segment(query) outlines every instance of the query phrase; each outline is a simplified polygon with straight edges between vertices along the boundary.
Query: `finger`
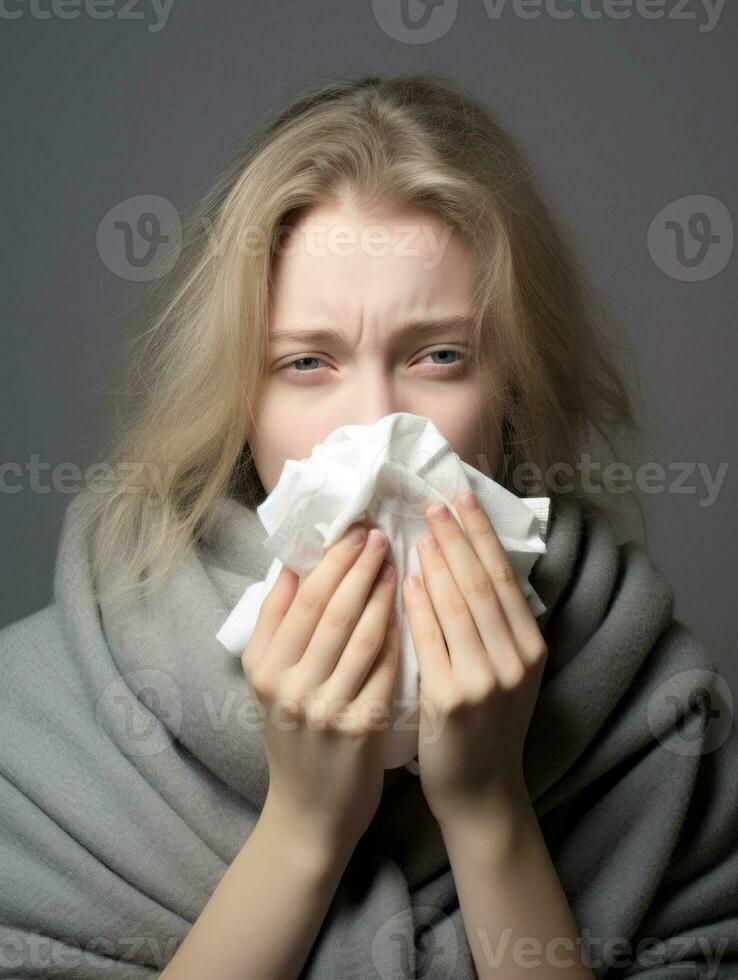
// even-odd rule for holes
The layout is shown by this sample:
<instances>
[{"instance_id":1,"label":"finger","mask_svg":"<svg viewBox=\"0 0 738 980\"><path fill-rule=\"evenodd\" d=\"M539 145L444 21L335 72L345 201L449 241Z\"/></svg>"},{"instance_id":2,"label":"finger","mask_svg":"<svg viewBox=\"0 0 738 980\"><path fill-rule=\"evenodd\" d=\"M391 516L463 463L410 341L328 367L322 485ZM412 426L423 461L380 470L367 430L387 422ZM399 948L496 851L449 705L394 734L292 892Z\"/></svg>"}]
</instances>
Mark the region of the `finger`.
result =
<instances>
[{"instance_id":1,"label":"finger","mask_svg":"<svg viewBox=\"0 0 738 980\"><path fill-rule=\"evenodd\" d=\"M344 649L340 655L335 667L320 688L330 696L338 699L353 700L363 685L386 639L396 591L396 574L392 566L385 562L373 585L365 606Z\"/></svg>"},{"instance_id":2,"label":"finger","mask_svg":"<svg viewBox=\"0 0 738 980\"><path fill-rule=\"evenodd\" d=\"M444 635L452 666L462 679L473 688L479 682L487 682L493 670L491 658L484 646L466 601L458 587L433 534L420 538L417 549L422 568L424 582L435 612L437 621Z\"/></svg>"},{"instance_id":3,"label":"finger","mask_svg":"<svg viewBox=\"0 0 738 980\"><path fill-rule=\"evenodd\" d=\"M353 641L354 650L357 645L354 634L363 615L371 593L375 586L388 544L387 537L376 529L372 529L363 552L346 575L332 596L304 652L299 665L299 674L307 688L322 684L332 675L338 664L345 658L347 646ZM358 643L363 642L365 635L362 630ZM365 646L371 646L371 636ZM384 570L390 572L390 565ZM373 651L376 656L377 645Z\"/></svg>"},{"instance_id":4,"label":"finger","mask_svg":"<svg viewBox=\"0 0 738 980\"><path fill-rule=\"evenodd\" d=\"M385 638L379 653L374 660L363 684L355 699L355 704L362 715L365 711L383 708L388 709L395 681L400 654L400 633L397 618L393 611L389 618ZM382 720L386 723L389 716L389 709Z\"/></svg>"},{"instance_id":5,"label":"finger","mask_svg":"<svg viewBox=\"0 0 738 980\"><path fill-rule=\"evenodd\" d=\"M489 517L479 505L474 493L459 495L457 510L476 553L494 585L495 592L508 624L520 656L527 664L536 660L545 644L538 624L527 600L520 587L509 559Z\"/></svg>"},{"instance_id":6,"label":"finger","mask_svg":"<svg viewBox=\"0 0 738 980\"><path fill-rule=\"evenodd\" d=\"M326 605L312 633L305 643L302 625L297 618L293 624L296 640L290 636L290 629L286 630L287 643L292 645L282 662L287 665L299 667L298 673L306 688L310 689L326 680L334 670L366 605L367 599L383 561L388 544L387 536L377 528L372 528L360 553L341 580L331 588ZM300 602L299 591L294 603ZM281 636L277 642L283 642Z\"/></svg>"},{"instance_id":7,"label":"finger","mask_svg":"<svg viewBox=\"0 0 738 980\"><path fill-rule=\"evenodd\" d=\"M420 680L426 693L430 695L433 690L440 694L447 689L452 680L451 664L444 637L429 595L421 579L414 575L405 577L403 584L403 600L407 616L419 669Z\"/></svg>"},{"instance_id":8,"label":"finger","mask_svg":"<svg viewBox=\"0 0 738 980\"><path fill-rule=\"evenodd\" d=\"M328 549L320 561L302 581L287 611L270 639L269 648L270 661L276 669L290 666L300 659L331 597L349 569L362 552L366 541L366 527L359 524L350 526L344 535ZM355 531L361 531L361 537L355 540L352 536Z\"/></svg>"},{"instance_id":9,"label":"finger","mask_svg":"<svg viewBox=\"0 0 738 980\"><path fill-rule=\"evenodd\" d=\"M299 576L283 564L271 588L262 602L252 634L243 652L241 659L244 672L253 669L259 661L271 639L287 612L299 586Z\"/></svg>"},{"instance_id":10,"label":"finger","mask_svg":"<svg viewBox=\"0 0 738 980\"><path fill-rule=\"evenodd\" d=\"M434 537L437 541L446 566L468 607L487 658L492 660L496 671L502 680L512 682L519 678L522 666L514 635L511 630L505 611L499 599L491 576L475 551L475 543L464 531L447 507L434 504L425 512ZM506 573L512 570L508 561L505 566Z\"/></svg>"}]
</instances>

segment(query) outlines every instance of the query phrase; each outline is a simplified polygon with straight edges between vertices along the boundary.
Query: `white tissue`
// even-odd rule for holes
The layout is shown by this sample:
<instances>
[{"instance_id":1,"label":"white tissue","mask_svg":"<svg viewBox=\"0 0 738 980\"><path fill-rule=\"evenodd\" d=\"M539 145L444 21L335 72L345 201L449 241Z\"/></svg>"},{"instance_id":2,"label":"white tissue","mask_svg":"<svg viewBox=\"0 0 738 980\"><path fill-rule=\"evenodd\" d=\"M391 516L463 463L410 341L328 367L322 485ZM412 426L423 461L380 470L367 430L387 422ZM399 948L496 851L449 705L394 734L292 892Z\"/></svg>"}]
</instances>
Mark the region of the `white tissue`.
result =
<instances>
[{"instance_id":1,"label":"white tissue","mask_svg":"<svg viewBox=\"0 0 738 980\"><path fill-rule=\"evenodd\" d=\"M215 636L233 655L241 656L251 636L262 603L285 564L303 580L351 524L362 521L381 528L389 538L387 557L397 571L395 611L400 629L401 650L385 735L385 769L407 764L418 752L418 666L400 588L405 574L423 575L415 543L431 530L424 515L430 500L443 501L463 528L453 503L458 494L472 490L490 519L514 569L519 584L535 617L546 609L528 580L533 564L544 551L550 504L549 497L520 498L462 460L429 418L398 411L370 425L345 425L334 430L324 443L315 445L308 459L286 460L278 484L256 510L269 535L263 545L274 558L264 581L250 585Z\"/></svg>"}]
</instances>

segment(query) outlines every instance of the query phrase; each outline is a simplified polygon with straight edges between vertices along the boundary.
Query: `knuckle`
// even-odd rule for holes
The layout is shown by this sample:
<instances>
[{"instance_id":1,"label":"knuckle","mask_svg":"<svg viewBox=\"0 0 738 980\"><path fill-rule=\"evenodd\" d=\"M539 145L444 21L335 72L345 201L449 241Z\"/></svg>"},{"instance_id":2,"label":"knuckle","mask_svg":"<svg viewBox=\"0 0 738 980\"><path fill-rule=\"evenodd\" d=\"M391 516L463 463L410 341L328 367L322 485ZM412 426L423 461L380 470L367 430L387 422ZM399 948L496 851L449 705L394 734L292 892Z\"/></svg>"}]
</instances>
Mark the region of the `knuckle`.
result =
<instances>
[{"instance_id":1,"label":"knuckle","mask_svg":"<svg viewBox=\"0 0 738 980\"><path fill-rule=\"evenodd\" d=\"M311 722L319 731L339 735L346 733L350 735L358 734L361 729L361 721L356 704L330 685L322 685L314 693L311 703Z\"/></svg>"},{"instance_id":2,"label":"knuckle","mask_svg":"<svg viewBox=\"0 0 738 980\"><path fill-rule=\"evenodd\" d=\"M308 696L303 687L295 676L289 683L283 679L281 683L273 686L272 704L278 704L282 714L294 720L302 720L306 717L308 702Z\"/></svg>"},{"instance_id":3,"label":"knuckle","mask_svg":"<svg viewBox=\"0 0 738 980\"><path fill-rule=\"evenodd\" d=\"M365 739L368 733L367 726L357 713L353 712L348 712L336 719L336 730L342 735L353 741L359 741Z\"/></svg>"},{"instance_id":4,"label":"knuckle","mask_svg":"<svg viewBox=\"0 0 738 980\"><path fill-rule=\"evenodd\" d=\"M306 725L310 730L322 732L329 728L329 723L327 713L323 704L319 699L311 699L303 706L303 718Z\"/></svg>"},{"instance_id":5,"label":"knuckle","mask_svg":"<svg viewBox=\"0 0 738 980\"><path fill-rule=\"evenodd\" d=\"M296 600L299 608L306 612L312 612L320 608L322 602L322 598L318 590L312 585L306 583L297 591Z\"/></svg>"},{"instance_id":6,"label":"knuckle","mask_svg":"<svg viewBox=\"0 0 738 980\"><path fill-rule=\"evenodd\" d=\"M508 665L505 672L505 678L508 686L515 688L521 686L527 676L527 672L523 664L516 660Z\"/></svg>"},{"instance_id":7,"label":"knuckle","mask_svg":"<svg viewBox=\"0 0 738 980\"><path fill-rule=\"evenodd\" d=\"M549 650L547 643L540 630L536 624L531 624L521 637L519 643L520 649L525 655L526 662L536 663L544 659L548 656Z\"/></svg>"},{"instance_id":8,"label":"knuckle","mask_svg":"<svg viewBox=\"0 0 738 980\"><path fill-rule=\"evenodd\" d=\"M533 662L537 663L546 659L549 652L548 646L543 638L541 637L531 645L531 657Z\"/></svg>"},{"instance_id":9,"label":"knuckle","mask_svg":"<svg viewBox=\"0 0 738 980\"><path fill-rule=\"evenodd\" d=\"M470 594L481 599L485 599L490 598L494 591L494 587L491 579L485 570L470 576L466 583L466 591Z\"/></svg>"},{"instance_id":10,"label":"knuckle","mask_svg":"<svg viewBox=\"0 0 738 980\"><path fill-rule=\"evenodd\" d=\"M479 707L488 704L495 695L498 688L498 682L492 675L481 679L470 688L464 695L464 701L467 706L474 707Z\"/></svg>"},{"instance_id":11,"label":"knuckle","mask_svg":"<svg viewBox=\"0 0 738 980\"><path fill-rule=\"evenodd\" d=\"M515 579L515 573L511 563L508 560L502 559L495 564L492 571L492 577L495 582L502 583L512 583Z\"/></svg>"},{"instance_id":12,"label":"knuckle","mask_svg":"<svg viewBox=\"0 0 738 980\"><path fill-rule=\"evenodd\" d=\"M381 638L375 629L365 627L355 629L352 638L352 642L357 648L358 652L365 652L369 653L374 652L378 649L381 643Z\"/></svg>"},{"instance_id":13,"label":"knuckle","mask_svg":"<svg viewBox=\"0 0 738 980\"><path fill-rule=\"evenodd\" d=\"M277 695L277 689L275 681L272 675L263 668L258 667L252 671L249 681L251 687L255 694L263 701L271 701L275 699Z\"/></svg>"},{"instance_id":14,"label":"knuckle","mask_svg":"<svg viewBox=\"0 0 738 980\"><path fill-rule=\"evenodd\" d=\"M442 696L441 702L443 709L445 715L452 718L463 712L467 704L466 698L462 692L458 691L453 691Z\"/></svg>"},{"instance_id":15,"label":"knuckle","mask_svg":"<svg viewBox=\"0 0 738 980\"><path fill-rule=\"evenodd\" d=\"M284 724L302 726L308 724L307 720L308 710L302 702L288 698L280 698L275 700L271 707L274 715L274 708L278 709L277 717L280 725Z\"/></svg>"},{"instance_id":16,"label":"knuckle","mask_svg":"<svg viewBox=\"0 0 738 980\"><path fill-rule=\"evenodd\" d=\"M341 631L347 630L353 623L353 613L349 608L341 604L335 603L328 605L323 615L326 625L334 629Z\"/></svg>"}]
</instances>

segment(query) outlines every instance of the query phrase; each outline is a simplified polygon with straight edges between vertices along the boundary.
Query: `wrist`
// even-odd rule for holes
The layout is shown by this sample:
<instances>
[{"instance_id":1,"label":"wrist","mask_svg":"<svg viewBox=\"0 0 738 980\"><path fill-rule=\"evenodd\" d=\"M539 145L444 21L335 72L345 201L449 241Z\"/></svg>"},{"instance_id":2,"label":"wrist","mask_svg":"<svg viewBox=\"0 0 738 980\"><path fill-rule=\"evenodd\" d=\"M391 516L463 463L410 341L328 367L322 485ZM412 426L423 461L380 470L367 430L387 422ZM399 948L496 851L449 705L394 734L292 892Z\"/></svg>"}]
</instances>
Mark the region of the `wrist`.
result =
<instances>
[{"instance_id":1,"label":"wrist","mask_svg":"<svg viewBox=\"0 0 738 980\"><path fill-rule=\"evenodd\" d=\"M501 855L514 851L520 841L538 821L524 783L520 781L513 784L495 786L494 790L446 804L436 817L448 851L462 847L494 852Z\"/></svg>"},{"instance_id":2,"label":"wrist","mask_svg":"<svg viewBox=\"0 0 738 980\"><path fill-rule=\"evenodd\" d=\"M354 849L327 828L312 821L300 817L293 812L287 813L279 803L268 794L257 823L262 833L269 841L275 852L284 854L289 859L319 874L330 875L336 872L342 873Z\"/></svg>"}]
</instances>

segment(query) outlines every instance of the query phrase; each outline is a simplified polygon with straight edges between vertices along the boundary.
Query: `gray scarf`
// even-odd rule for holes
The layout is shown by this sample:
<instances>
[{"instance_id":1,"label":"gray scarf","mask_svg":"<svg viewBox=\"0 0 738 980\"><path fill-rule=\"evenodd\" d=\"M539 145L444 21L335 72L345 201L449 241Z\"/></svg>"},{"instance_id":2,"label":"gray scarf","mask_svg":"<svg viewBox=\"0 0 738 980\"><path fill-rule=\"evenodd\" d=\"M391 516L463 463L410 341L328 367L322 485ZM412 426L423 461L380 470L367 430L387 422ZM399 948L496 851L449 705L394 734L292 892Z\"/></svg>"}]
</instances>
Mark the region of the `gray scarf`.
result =
<instances>
[{"instance_id":1,"label":"gray scarf","mask_svg":"<svg viewBox=\"0 0 738 980\"><path fill-rule=\"evenodd\" d=\"M260 547L266 535L254 510L229 498L220 498L217 525L182 563L155 600L114 612L91 599L88 544L80 531L74 500L64 516L51 605L0 631L3 682L0 700L0 977L155 977L174 954L256 823L267 791L268 773L256 711L239 661L221 647L214 634L248 584L264 578L271 558ZM634 975L652 980L704 976L738 979L738 743L719 695L724 684L702 646L673 616L673 595L665 578L638 543L618 544L610 521L556 501L544 554L530 577L548 610L539 620L550 651L524 754L526 786L597 976ZM441 834L423 798L417 775L405 767L386 771L383 798L374 820L352 855L302 974L305 980L391 980L421 976L437 980L473 980L475 975Z\"/></svg>"}]
</instances>

